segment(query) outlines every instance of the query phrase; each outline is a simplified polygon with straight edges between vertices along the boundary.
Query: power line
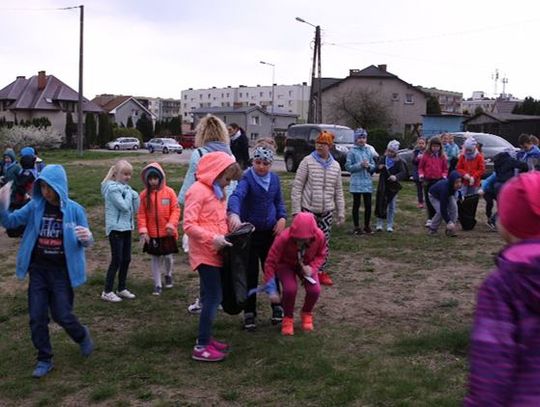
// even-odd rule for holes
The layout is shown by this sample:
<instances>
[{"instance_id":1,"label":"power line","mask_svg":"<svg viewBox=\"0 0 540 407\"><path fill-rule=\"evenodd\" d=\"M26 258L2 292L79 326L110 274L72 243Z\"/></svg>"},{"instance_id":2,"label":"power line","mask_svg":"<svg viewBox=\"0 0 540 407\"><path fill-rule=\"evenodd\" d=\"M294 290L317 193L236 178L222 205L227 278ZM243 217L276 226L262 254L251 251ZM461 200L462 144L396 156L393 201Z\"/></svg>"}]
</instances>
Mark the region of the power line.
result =
<instances>
[{"instance_id":1,"label":"power line","mask_svg":"<svg viewBox=\"0 0 540 407\"><path fill-rule=\"evenodd\" d=\"M0 11L54 11L63 10L76 9L80 7L81 6L69 6L71 7L51 8L0 8Z\"/></svg>"}]
</instances>

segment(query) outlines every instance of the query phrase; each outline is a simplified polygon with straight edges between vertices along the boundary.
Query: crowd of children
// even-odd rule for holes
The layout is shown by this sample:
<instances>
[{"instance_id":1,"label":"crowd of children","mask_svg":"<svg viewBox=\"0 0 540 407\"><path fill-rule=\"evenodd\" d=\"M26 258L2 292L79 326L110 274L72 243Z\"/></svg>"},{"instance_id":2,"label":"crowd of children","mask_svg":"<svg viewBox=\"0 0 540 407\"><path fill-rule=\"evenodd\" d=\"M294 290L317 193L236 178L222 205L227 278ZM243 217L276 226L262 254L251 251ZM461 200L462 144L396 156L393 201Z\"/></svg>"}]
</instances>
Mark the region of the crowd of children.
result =
<instances>
[{"instance_id":1,"label":"crowd of children","mask_svg":"<svg viewBox=\"0 0 540 407\"><path fill-rule=\"evenodd\" d=\"M129 186L134 169L126 160L120 160L111 167L102 182L101 189L105 205L105 231L110 244L111 257L101 298L112 303L137 297L128 287L128 272L131 259L132 232L137 228L143 251L150 254L154 296L160 296L163 288L173 287L173 254L178 252L177 244L181 216L190 266L199 276L200 296L195 305L200 314L197 338L191 354L193 360L213 362L225 359L231 347L213 337L213 326L222 298L222 250L231 245L226 236L246 223L254 224L246 276L249 295L244 307L244 329L251 332L257 328L257 292L266 291L271 301L273 324L281 323L281 334L294 336L294 311L299 281L306 292L301 312L301 328L308 333L314 329L313 311L321 292L320 284L332 285L332 281L325 268L331 227L334 220L340 225L345 219L341 169L330 153L334 135L323 131L315 141L315 150L300 163L291 191L292 225L286 228L287 214L279 176L271 171L275 153L275 143L270 139L259 140L253 151L251 165L244 172L230 152L225 124L213 116L206 116L197 129L197 144L179 196L166 184L166 174L158 163L148 164L141 172L144 188L140 195ZM418 209L426 207L428 234L435 235L444 220L448 237L456 235L460 199L478 195L485 197L488 226L496 227L509 245L499 254L498 270L488 278L480 290L471 348L471 376L466 405L478 405L479 401L523 400L536 397L528 394L527 375L537 368L522 361L538 323L534 308L534 274L538 272L537 240L540 236L540 207L537 198L540 187L540 175L537 171L540 151L530 136L519 137L521 152L505 151L494 157L494 173L484 181L485 160L474 137L467 137L460 152L450 134L442 137L418 138L413 154L413 178L416 186ZM0 222L7 229L20 228L22 236L15 274L22 279L29 275L28 299L32 342L37 350L37 363L32 375L40 379L54 368L48 328L48 312L79 346L83 356L89 356L95 348L90 332L73 313L74 289L86 281L84 249L94 243L84 209L69 198L67 176L62 166L38 164L35 149L22 148L19 161L12 149L5 150L0 169L5 185L0 191ZM345 166L351 177L353 235L371 235L373 175L378 174L375 203L376 231L393 232L397 197L407 173L405 164L398 154L399 142L392 139L381 157L375 158L367 143L368 131L360 128L354 131L354 146L347 155ZM488 372L485 366L494 362L499 368L496 373ZM359 216L362 200L364 204L363 228ZM264 274L262 287L258 286L260 269ZM500 383L515 383L514 390ZM523 333L517 339L513 336L516 329ZM493 213L494 200L497 204L497 215Z\"/></svg>"}]
</instances>

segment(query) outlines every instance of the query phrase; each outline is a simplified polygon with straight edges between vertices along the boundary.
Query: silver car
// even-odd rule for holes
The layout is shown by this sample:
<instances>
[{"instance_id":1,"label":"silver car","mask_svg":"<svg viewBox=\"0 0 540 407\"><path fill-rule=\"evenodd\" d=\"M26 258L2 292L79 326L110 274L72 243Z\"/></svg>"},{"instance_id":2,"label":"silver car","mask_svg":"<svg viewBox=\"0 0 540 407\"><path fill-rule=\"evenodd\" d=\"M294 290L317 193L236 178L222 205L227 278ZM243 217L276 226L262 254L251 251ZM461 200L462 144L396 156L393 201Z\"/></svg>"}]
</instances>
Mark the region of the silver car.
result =
<instances>
[{"instance_id":1,"label":"silver car","mask_svg":"<svg viewBox=\"0 0 540 407\"><path fill-rule=\"evenodd\" d=\"M183 153L183 147L175 140L171 138L154 138L149 140L145 145L149 152L152 153L156 151L160 151L165 154L171 152L175 152L179 154Z\"/></svg>"},{"instance_id":2,"label":"silver car","mask_svg":"<svg viewBox=\"0 0 540 407\"><path fill-rule=\"evenodd\" d=\"M140 145L140 141L136 138L128 137L121 137L107 143L106 147L111 150L135 150L139 149Z\"/></svg>"}]
</instances>

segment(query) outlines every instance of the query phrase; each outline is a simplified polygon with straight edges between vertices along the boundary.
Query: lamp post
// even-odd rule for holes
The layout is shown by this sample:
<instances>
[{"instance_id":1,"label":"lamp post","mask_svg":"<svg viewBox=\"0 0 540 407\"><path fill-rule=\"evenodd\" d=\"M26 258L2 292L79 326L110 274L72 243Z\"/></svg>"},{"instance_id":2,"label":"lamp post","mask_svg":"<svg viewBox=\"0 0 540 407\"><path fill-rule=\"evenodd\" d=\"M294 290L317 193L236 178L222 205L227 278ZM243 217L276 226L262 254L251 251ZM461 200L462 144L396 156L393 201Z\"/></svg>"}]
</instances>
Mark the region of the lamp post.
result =
<instances>
[{"instance_id":1,"label":"lamp post","mask_svg":"<svg viewBox=\"0 0 540 407\"><path fill-rule=\"evenodd\" d=\"M274 126L275 118L274 114L275 98L275 64L263 61L260 61L260 64L272 66L272 99L271 120L271 137L274 137Z\"/></svg>"},{"instance_id":2,"label":"lamp post","mask_svg":"<svg viewBox=\"0 0 540 407\"><path fill-rule=\"evenodd\" d=\"M295 17L296 21L307 24L315 28L314 51L312 65L312 73L310 95L310 100L308 112L308 123L322 123L322 96L321 92L322 88L321 83L321 42L320 27L319 25L315 25L299 17ZM317 81L315 81L315 70L317 66Z\"/></svg>"}]
</instances>

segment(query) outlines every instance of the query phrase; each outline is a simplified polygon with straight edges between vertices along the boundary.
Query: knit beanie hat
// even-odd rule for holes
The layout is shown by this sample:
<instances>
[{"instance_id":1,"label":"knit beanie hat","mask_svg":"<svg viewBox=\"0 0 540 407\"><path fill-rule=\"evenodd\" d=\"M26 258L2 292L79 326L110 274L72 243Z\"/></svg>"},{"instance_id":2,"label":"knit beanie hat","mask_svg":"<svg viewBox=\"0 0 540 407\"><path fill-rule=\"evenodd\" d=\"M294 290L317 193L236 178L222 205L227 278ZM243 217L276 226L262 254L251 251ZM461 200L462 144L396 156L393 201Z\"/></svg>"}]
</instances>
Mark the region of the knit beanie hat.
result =
<instances>
[{"instance_id":1,"label":"knit beanie hat","mask_svg":"<svg viewBox=\"0 0 540 407\"><path fill-rule=\"evenodd\" d=\"M28 147L23 147L20 152L20 156L22 157L27 156L35 156L35 152L34 148L27 146Z\"/></svg>"},{"instance_id":2,"label":"knit beanie hat","mask_svg":"<svg viewBox=\"0 0 540 407\"><path fill-rule=\"evenodd\" d=\"M367 138L368 134L368 133L365 129L361 128L356 128L358 129L354 130L354 139L355 143L359 138Z\"/></svg>"},{"instance_id":3,"label":"knit beanie hat","mask_svg":"<svg viewBox=\"0 0 540 407\"><path fill-rule=\"evenodd\" d=\"M387 149L391 151L396 152L399 150L400 146L400 145L399 141L395 140L392 140L388 143L387 148Z\"/></svg>"},{"instance_id":4,"label":"knit beanie hat","mask_svg":"<svg viewBox=\"0 0 540 407\"><path fill-rule=\"evenodd\" d=\"M521 239L540 238L540 198L540 172L529 172L515 177L508 181L503 187L500 193L497 201L499 218L501 223L504 227L511 235Z\"/></svg>"},{"instance_id":5,"label":"knit beanie hat","mask_svg":"<svg viewBox=\"0 0 540 407\"><path fill-rule=\"evenodd\" d=\"M465 140L463 145L465 150L473 150L475 149L477 145L477 141L472 137L470 137Z\"/></svg>"},{"instance_id":6,"label":"knit beanie hat","mask_svg":"<svg viewBox=\"0 0 540 407\"><path fill-rule=\"evenodd\" d=\"M316 143L321 144L326 144L330 146L333 145L334 137L335 136L331 133L325 130L323 130L320 135L319 135L315 141Z\"/></svg>"},{"instance_id":7,"label":"knit beanie hat","mask_svg":"<svg viewBox=\"0 0 540 407\"><path fill-rule=\"evenodd\" d=\"M267 162L272 163L274 159L274 155L271 149L263 147L256 147L253 155L253 159L259 159Z\"/></svg>"}]
</instances>

